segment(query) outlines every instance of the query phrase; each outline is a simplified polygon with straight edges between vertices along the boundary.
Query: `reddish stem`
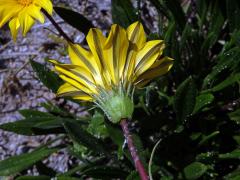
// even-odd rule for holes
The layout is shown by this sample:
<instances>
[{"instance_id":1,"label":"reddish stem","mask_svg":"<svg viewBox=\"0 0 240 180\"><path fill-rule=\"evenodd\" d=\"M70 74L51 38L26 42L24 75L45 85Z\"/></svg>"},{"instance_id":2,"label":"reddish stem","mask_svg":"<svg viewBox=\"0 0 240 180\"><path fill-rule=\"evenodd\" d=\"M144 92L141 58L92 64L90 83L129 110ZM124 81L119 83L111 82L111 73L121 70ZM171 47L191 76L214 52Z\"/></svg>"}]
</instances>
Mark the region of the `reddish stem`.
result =
<instances>
[{"instance_id":1,"label":"reddish stem","mask_svg":"<svg viewBox=\"0 0 240 180\"><path fill-rule=\"evenodd\" d=\"M50 21L54 26L61 36L67 41L73 43L73 41L68 36L57 23L47 11L43 9L40 10L44 13L44 14Z\"/></svg>"},{"instance_id":2,"label":"reddish stem","mask_svg":"<svg viewBox=\"0 0 240 180\"><path fill-rule=\"evenodd\" d=\"M135 166L135 167L139 174L141 178L141 180L147 180L149 179L146 171L144 167L142 162L141 161L137 152L137 150L133 142L132 136L129 131L128 126L128 124L127 119L122 119L120 123L121 126L125 137L127 141L128 147L129 150L133 159Z\"/></svg>"}]
</instances>

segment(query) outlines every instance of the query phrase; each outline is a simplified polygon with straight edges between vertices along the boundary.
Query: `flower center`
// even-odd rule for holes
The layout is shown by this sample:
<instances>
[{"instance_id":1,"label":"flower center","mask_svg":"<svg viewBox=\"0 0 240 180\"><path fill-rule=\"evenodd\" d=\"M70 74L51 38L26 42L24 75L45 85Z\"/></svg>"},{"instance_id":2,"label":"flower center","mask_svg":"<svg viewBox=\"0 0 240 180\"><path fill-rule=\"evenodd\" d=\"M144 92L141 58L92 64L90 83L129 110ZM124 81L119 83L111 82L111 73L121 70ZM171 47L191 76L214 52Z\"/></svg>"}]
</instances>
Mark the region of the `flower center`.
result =
<instances>
[{"instance_id":1,"label":"flower center","mask_svg":"<svg viewBox=\"0 0 240 180\"><path fill-rule=\"evenodd\" d=\"M20 4L24 6L28 6L33 3L31 2L34 0L17 0L19 4Z\"/></svg>"}]
</instances>

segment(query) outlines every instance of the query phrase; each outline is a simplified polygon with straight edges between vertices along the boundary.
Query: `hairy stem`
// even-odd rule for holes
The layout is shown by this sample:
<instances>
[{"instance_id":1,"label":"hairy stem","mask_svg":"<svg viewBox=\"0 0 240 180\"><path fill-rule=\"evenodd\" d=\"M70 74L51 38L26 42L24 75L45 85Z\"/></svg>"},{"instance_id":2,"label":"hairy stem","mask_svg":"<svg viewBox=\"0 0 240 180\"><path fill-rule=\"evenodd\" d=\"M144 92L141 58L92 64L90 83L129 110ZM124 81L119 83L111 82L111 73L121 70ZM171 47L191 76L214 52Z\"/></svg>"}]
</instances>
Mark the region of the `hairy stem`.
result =
<instances>
[{"instance_id":1,"label":"hairy stem","mask_svg":"<svg viewBox=\"0 0 240 180\"><path fill-rule=\"evenodd\" d=\"M137 150L133 142L132 136L131 135L129 131L127 119L122 119L120 123L121 126L125 137L128 145L128 148L130 152L134 162L136 170L137 170L141 178L141 180L147 180L149 179L146 171L144 167L142 162L141 161L137 152Z\"/></svg>"},{"instance_id":2,"label":"hairy stem","mask_svg":"<svg viewBox=\"0 0 240 180\"><path fill-rule=\"evenodd\" d=\"M61 36L68 42L74 43L73 42L68 36L56 22L52 17L46 10L43 9L41 10L50 21L54 26Z\"/></svg>"}]
</instances>

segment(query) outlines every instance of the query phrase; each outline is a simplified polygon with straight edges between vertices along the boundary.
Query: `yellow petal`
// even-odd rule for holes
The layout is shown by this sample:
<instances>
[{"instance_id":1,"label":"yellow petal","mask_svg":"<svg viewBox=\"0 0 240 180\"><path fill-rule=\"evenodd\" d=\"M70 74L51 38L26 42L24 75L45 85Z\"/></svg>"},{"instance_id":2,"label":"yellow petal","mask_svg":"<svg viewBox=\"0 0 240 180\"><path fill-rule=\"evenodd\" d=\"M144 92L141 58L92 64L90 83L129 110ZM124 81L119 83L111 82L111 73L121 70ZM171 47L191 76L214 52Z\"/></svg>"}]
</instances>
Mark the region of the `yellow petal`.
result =
<instances>
[{"instance_id":1,"label":"yellow petal","mask_svg":"<svg viewBox=\"0 0 240 180\"><path fill-rule=\"evenodd\" d=\"M73 99L78 100L87 101L91 101L89 102L93 101L93 98L92 97L85 94L84 94L77 96L73 97Z\"/></svg>"},{"instance_id":2,"label":"yellow petal","mask_svg":"<svg viewBox=\"0 0 240 180\"><path fill-rule=\"evenodd\" d=\"M78 76L78 75L86 79L86 81L88 81L92 83L94 83L94 80L92 74L84 68L80 66L76 65L68 64L62 64L58 62L55 60L48 60L56 66L54 67L59 67L66 70L67 71L69 71Z\"/></svg>"},{"instance_id":3,"label":"yellow petal","mask_svg":"<svg viewBox=\"0 0 240 180\"><path fill-rule=\"evenodd\" d=\"M142 86L149 82L151 80L157 77L161 76L165 74L170 70L173 65L173 59L169 57L165 57L155 62L151 67L151 68L146 71L146 72L139 76L137 80L136 79L136 84L138 84L138 86Z\"/></svg>"},{"instance_id":4,"label":"yellow petal","mask_svg":"<svg viewBox=\"0 0 240 180\"><path fill-rule=\"evenodd\" d=\"M136 59L137 51L134 50L129 48L128 50L126 62L125 61L124 76L125 82L131 81L134 73L135 63Z\"/></svg>"},{"instance_id":5,"label":"yellow petal","mask_svg":"<svg viewBox=\"0 0 240 180\"><path fill-rule=\"evenodd\" d=\"M131 81L132 81L132 78L135 66L136 56L137 51L143 47L146 42L146 36L144 30L144 29L141 23L137 21L138 22L136 22L132 24L127 28L127 32L128 38L130 42L128 49L126 61L124 71L124 78L126 79L125 83L127 86L126 82Z\"/></svg>"},{"instance_id":6,"label":"yellow petal","mask_svg":"<svg viewBox=\"0 0 240 180\"><path fill-rule=\"evenodd\" d=\"M85 69L80 66L68 64L61 64L54 60L48 60L51 62L55 65L55 70L61 74L74 80L78 82L95 93L96 93L96 89L95 82L91 73Z\"/></svg>"},{"instance_id":7,"label":"yellow petal","mask_svg":"<svg viewBox=\"0 0 240 180\"><path fill-rule=\"evenodd\" d=\"M90 60L94 59L93 58L92 53L88 51L81 47L80 45L76 44L70 44L68 50L69 50L69 54L72 64L81 66L87 69L91 72L96 73L96 69Z\"/></svg>"},{"instance_id":8,"label":"yellow petal","mask_svg":"<svg viewBox=\"0 0 240 180\"><path fill-rule=\"evenodd\" d=\"M152 65L157 59L160 55L161 49L164 48L163 41L159 40L154 40L146 43L144 47L138 52L136 59L135 72L136 76L138 76L144 72L152 66Z\"/></svg>"},{"instance_id":9,"label":"yellow petal","mask_svg":"<svg viewBox=\"0 0 240 180\"><path fill-rule=\"evenodd\" d=\"M34 23L34 19L29 15L28 14L27 10L25 9L19 13L19 21L21 25L23 36L26 36L26 34L30 29L33 25Z\"/></svg>"},{"instance_id":10,"label":"yellow petal","mask_svg":"<svg viewBox=\"0 0 240 180\"><path fill-rule=\"evenodd\" d=\"M17 16L18 13L23 7L17 4L16 5L16 1L15 3L11 3L1 4L0 7L0 27L1 27L8 21L15 16Z\"/></svg>"},{"instance_id":11,"label":"yellow petal","mask_svg":"<svg viewBox=\"0 0 240 180\"><path fill-rule=\"evenodd\" d=\"M60 86L57 92L58 95L61 96L70 96L74 94L75 96L75 93L79 92L80 90L68 83L64 83L64 84Z\"/></svg>"},{"instance_id":12,"label":"yellow petal","mask_svg":"<svg viewBox=\"0 0 240 180\"><path fill-rule=\"evenodd\" d=\"M129 41L135 45L136 45L137 49L141 49L144 45L146 43L146 39L147 39L146 35L144 31L144 29L142 25L139 21L136 22L130 25L127 29L127 33Z\"/></svg>"},{"instance_id":13,"label":"yellow petal","mask_svg":"<svg viewBox=\"0 0 240 180\"><path fill-rule=\"evenodd\" d=\"M70 84L68 83L64 83L58 90L57 95L60 96L66 96L73 97L73 99L75 99L87 101L91 101L92 99L92 97L76 88Z\"/></svg>"},{"instance_id":14,"label":"yellow petal","mask_svg":"<svg viewBox=\"0 0 240 180\"><path fill-rule=\"evenodd\" d=\"M52 15L53 7L52 2L49 0L34 0L34 2L33 3L39 6L44 9L51 15Z\"/></svg>"},{"instance_id":15,"label":"yellow petal","mask_svg":"<svg viewBox=\"0 0 240 180\"><path fill-rule=\"evenodd\" d=\"M40 23L44 23L44 17L42 13L41 12L41 7L35 6L37 5L31 4L33 5L28 6L26 10L26 11L29 15L35 19L37 19Z\"/></svg>"},{"instance_id":16,"label":"yellow petal","mask_svg":"<svg viewBox=\"0 0 240 180\"><path fill-rule=\"evenodd\" d=\"M105 66L103 51L103 47L106 41L106 37L104 37L102 33L99 29L93 28L91 28L86 38L90 49L99 68L100 69L104 68Z\"/></svg>"},{"instance_id":17,"label":"yellow petal","mask_svg":"<svg viewBox=\"0 0 240 180\"><path fill-rule=\"evenodd\" d=\"M110 77L111 76L107 73L111 71L109 71L108 66L104 57L104 45L106 41L106 38L99 29L93 28L91 28L86 38L90 49L94 57L94 59L98 67L99 71L102 76L103 83L106 84L106 83L110 84L111 80Z\"/></svg>"},{"instance_id":18,"label":"yellow petal","mask_svg":"<svg viewBox=\"0 0 240 180\"><path fill-rule=\"evenodd\" d=\"M115 24L116 25L112 25L110 33L105 44L104 50L104 54L105 60L107 63L108 68L110 72L109 73L114 84L118 84L121 77L122 76L125 64L128 47L129 43L126 32L123 28Z\"/></svg>"},{"instance_id":19,"label":"yellow petal","mask_svg":"<svg viewBox=\"0 0 240 180\"><path fill-rule=\"evenodd\" d=\"M17 36L20 25L20 23L18 19L19 18L15 18L13 19L9 22L9 26L11 31L11 35L12 35L14 41L16 41Z\"/></svg>"},{"instance_id":20,"label":"yellow petal","mask_svg":"<svg viewBox=\"0 0 240 180\"><path fill-rule=\"evenodd\" d=\"M84 68L92 74L95 80L98 84L102 84L102 76L95 59L91 52L88 51L84 49L79 45L75 44L70 44L68 49L69 51L69 55L72 63L76 65L82 66Z\"/></svg>"},{"instance_id":21,"label":"yellow petal","mask_svg":"<svg viewBox=\"0 0 240 180\"><path fill-rule=\"evenodd\" d=\"M66 82L70 84L75 87L81 91L82 91L87 94L92 94L93 92L87 87L77 81L62 74L60 74L59 77L61 78Z\"/></svg>"}]
</instances>

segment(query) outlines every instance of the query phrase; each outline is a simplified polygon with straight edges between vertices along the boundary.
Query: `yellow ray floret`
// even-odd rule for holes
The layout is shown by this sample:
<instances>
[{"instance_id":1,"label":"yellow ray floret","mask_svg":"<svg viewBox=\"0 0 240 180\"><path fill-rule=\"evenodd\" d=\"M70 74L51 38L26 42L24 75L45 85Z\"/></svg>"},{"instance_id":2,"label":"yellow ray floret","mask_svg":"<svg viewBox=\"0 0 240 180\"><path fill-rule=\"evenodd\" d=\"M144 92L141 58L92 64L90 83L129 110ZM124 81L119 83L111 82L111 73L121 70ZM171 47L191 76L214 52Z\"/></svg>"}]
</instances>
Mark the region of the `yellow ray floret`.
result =
<instances>
[{"instance_id":1,"label":"yellow ray floret","mask_svg":"<svg viewBox=\"0 0 240 180\"><path fill-rule=\"evenodd\" d=\"M52 14L52 10L53 10L52 4L50 0L0 0L0 27L2 27L5 23L9 22L9 25L13 39L16 40L19 29L23 30L22 31L22 33L25 37L26 34L30 29L33 25L35 19L42 23L44 23L44 17L42 13L41 12L41 8L45 9L49 14Z\"/></svg>"},{"instance_id":2,"label":"yellow ray floret","mask_svg":"<svg viewBox=\"0 0 240 180\"><path fill-rule=\"evenodd\" d=\"M117 89L122 89L123 91L127 91L135 86L140 87L144 86L151 80L168 72L171 68L173 64L173 59L162 55L166 44L161 40L157 40L147 41L143 26L140 22L135 22L129 26L126 30L117 24L112 25L109 35L105 37L100 30L95 28L90 30L86 38L89 46L89 50L83 48L77 44L69 44L69 54L72 64L61 64L54 60L51 60L60 76L66 83L60 87L58 91L58 96L71 96L75 99L87 101L99 101L98 97L112 92Z\"/></svg>"}]
</instances>

